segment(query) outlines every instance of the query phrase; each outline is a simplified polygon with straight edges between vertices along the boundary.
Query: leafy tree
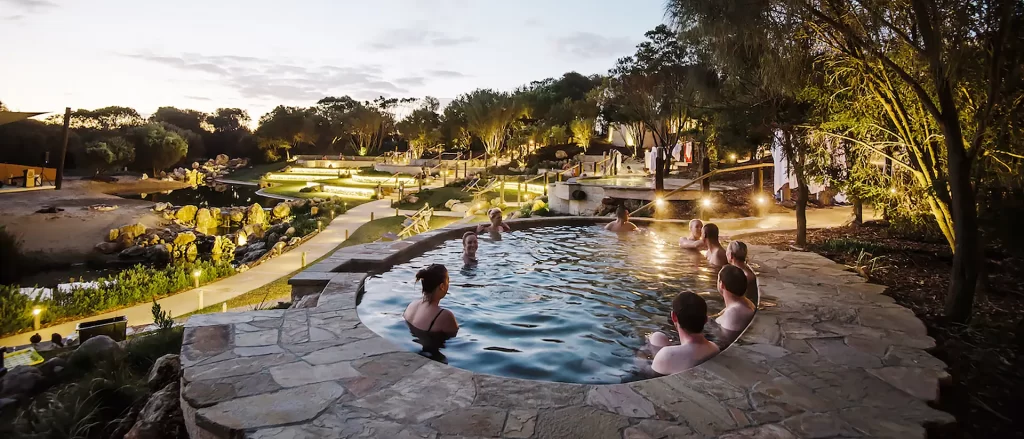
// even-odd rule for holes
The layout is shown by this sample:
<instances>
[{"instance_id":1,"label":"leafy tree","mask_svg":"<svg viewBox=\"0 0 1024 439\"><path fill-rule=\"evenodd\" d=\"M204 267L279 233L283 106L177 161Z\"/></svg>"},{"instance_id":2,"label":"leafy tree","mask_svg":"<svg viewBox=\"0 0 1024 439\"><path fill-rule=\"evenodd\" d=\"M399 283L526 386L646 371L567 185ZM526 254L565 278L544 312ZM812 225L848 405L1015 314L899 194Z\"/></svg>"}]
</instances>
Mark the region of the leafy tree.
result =
<instances>
[{"instance_id":1,"label":"leafy tree","mask_svg":"<svg viewBox=\"0 0 1024 439\"><path fill-rule=\"evenodd\" d=\"M466 95L463 95L452 101L445 109L441 121L440 129L442 140L449 148L456 150L470 150L472 143L472 136L469 130L465 110L466 100Z\"/></svg>"},{"instance_id":2,"label":"leafy tree","mask_svg":"<svg viewBox=\"0 0 1024 439\"><path fill-rule=\"evenodd\" d=\"M385 136L389 132L393 122L391 116L372 104L363 103L358 105L346 114L345 121L352 139L352 143L360 156L364 156L380 149Z\"/></svg>"},{"instance_id":3,"label":"leafy tree","mask_svg":"<svg viewBox=\"0 0 1024 439\"><path fill-rule=\"evenodd\" d=\"M571 122L571 129L574 141L585 151L587 150L590 145L591 138L593 137L595 123L595 119L578 119Z\"/></svg>"},{"instance_id":4,"label":"leafy tree","mask_svg":"<svg viewBox=\"0 0 1024 439\"><path fill-rule=\"evenodd\" d=\"M9 111L8 107L6 105L5 106L1 100L0 103L0 111Z\"/></svg>"},{"instance_id":5,"label":"leafy tree","mask_svg":"<svg viewBox=\"0 0 1024 439\"><path fill-rule=\"evenodd\" d=\"M150 118L151 122L165 123L165 128L175 132L185 139L189 146L187 157L193 159L205 157L207 153L203 136L212 132L212 127L207 121L209 115L200 111L188 109L180 109L173 107L160 107Z\"/></svg>"},{"instance_id":6,"label":"leafy tree","mask_svg":"<svg viewBox=\"0 0 1024 439\"><path fill-rule=\"evenodd\" d=\"M416 109L397 125L398 130L408 141L413 158L419 158L425 150L431 149L441 141L441 119L437 112L440 107L437 99L427 96L420 107Z\"/></svg>"},{"instance_id":7,"label":"leafy tree","mask_svg":"<svg viewBox=\"0 0 1024 439\"><path fill-rule=\"evenodd\" d=\"M214 113L207 116L206 120L213 132L225 132L248 131L248 126L251 121L249 114L245 110L238 108L219 108Z\"/></svg>"},{"instance_id":8,"label":"leafy tree","mask_svg":"<svg viewBox=\"0 0 1024 439\"><path fill-rule=\"evenodd\" d=\"M130 163L135 160L135 147L122 137L112 137L101 141L94 141L86 144L84 151L85 155L96 169L97 173Z\"/></svg>"},{"instance_id":9,"label":"leafy tree","mask_svg":"<svg viewBox=\"0 0 1024 439\"><path fill-rule=\"evenodd\" d=\"M205 146L203 138L201 134L177 126L166 122L160 122L158 123L168 131L176 134L186 141L188 148L185 158L197 159L205 156L206 154ZM201 130L202 133L209 134L209 131Z\"/></svg>"},{"instance_id":10,"label":"leafy tree","mask_svg":"<svg viewBox=\"0 0 1024 439\"><path fill-rule=\"evenodd\" d=\"M146 125L132 129L130 136L135 144L137 163L152 170L154 176L160 171L166 169L181 160L187 154L188 144L184 139L172 131L168 131L163 125L151 123Z\"/></svg>"},{"instance_id":11,"label":"leafy tree","mask_svg":"<svg viewBox=\"0 0 1024 439\"><path fill-rule=\"evenodd\" d=\"M481 140L485 147L487 154L495 157L501 152L510 127L520 115L520 107L511 94L487 89L478 89L465 96L465 111L468 130Z\"/></svg>"},{"instance_id":12,"label":"leafy tree","mask_svg":"<svg viewBox=\"0 0 1024 439\"><path fill-rule=\"evenodd\" d=\"M111 106L92 110L79 109L72 112L71 117L70 127L74 129L87 129L109 131L140 126L145 122L135 109L119 106ZM63 114L54 114L46 119L47 124L63 125Z\"/></svg>"},{"instance_id":13,"label":"leafy tree","mask_svg":"<svg viewBox=\"0 0 1024 439\"><path fill-rule=\"evenodd\" d=\"M328 149L332 151L337 147L342 148L351 145L351 134L347 131L348 125L346 118L351 111L361 104L348 96L341 97L326 97L317 102L315 109L320 137L324 139Z\"/></svg>"},{"instance_id":14,"label":"leafy tree","mask_svg":"<svg viewBox=\"0 0 1024 439\"><path fill-rule=\"evenodd\" d=\"M287 157L290 149L304 142L314 141L311 124L307 121L312 113L309 109L297 107L279 106L273 110L261 117L255 134L258 139L259 147L266 152L267 161L277 161L280 157L280 151L284 151Z\"/></svg>"}]
</instances>

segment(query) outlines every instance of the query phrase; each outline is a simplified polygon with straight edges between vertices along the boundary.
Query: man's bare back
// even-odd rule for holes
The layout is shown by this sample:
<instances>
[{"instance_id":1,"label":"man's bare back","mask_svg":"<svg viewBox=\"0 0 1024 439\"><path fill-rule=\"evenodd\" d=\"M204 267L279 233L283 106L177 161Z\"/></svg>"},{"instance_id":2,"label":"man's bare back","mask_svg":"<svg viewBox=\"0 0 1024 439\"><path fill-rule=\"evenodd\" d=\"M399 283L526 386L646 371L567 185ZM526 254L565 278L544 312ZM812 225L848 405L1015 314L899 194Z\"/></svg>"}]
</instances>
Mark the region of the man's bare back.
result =
<instances>
[{"instance_id":1,"label":"man's bare back","mask_svg":"<svg viewBox=\"0 0 1024 439\"><path fill-rule=\"evenodd\" d=\"M715 320L718 325L724 329L731 331L739 331L743 330L753 317L755 309L754 304L749 300L744 297L735 303L728 305L719 315Z\"/></svg>"},{"instance_id":2,"label":"man's bare back","mask_svg":"<svg viewBox=\"0 0 1024 439\"><path fill-rule=\"evenodd\" d=\"M719 349L715 344L702 338L697 342L662 347L655 356L652 365L653 370L658 373L664 375L668 375L684 371L700 364L718 353Z\"/></svg>"}]
</instances>

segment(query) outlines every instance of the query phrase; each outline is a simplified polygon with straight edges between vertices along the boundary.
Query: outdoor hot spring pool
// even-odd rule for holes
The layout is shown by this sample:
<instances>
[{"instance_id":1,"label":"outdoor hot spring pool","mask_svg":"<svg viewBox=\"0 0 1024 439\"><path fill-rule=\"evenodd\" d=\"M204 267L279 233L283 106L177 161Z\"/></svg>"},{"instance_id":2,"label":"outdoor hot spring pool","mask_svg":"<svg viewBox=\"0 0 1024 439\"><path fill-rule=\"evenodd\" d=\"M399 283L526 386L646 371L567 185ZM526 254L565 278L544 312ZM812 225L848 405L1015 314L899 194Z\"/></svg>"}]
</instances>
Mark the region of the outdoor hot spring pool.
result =
<instances>
[{"instance_id":1,"label":"outdoor hot spring pool","mask_svg":"<svg viewBox=\"0 0 1024 439\"><path fill-rule=\"evenodd\" d=\"M499 241L481 235L478 253L479 265L464 267L461 240L454 238L410 261L368 278L358 308L360 319L372 330L413 352L423 351L401 316L409 302L422 297L420 284L414 282L416 271L434 262L447 266L451 282L449 293L440 304L454 313L461 331L432 357L467 370L506 377L576 383L616 383L648 378L649 355L641 351L647 334L661 330L676 341L677 334L669 318L672 300L679 291L693 291L708 300L709 314L719 311L723 305L715 287L716 276L699 253L679 249L676 236L663 233L616 235L598 225L540 227L503 234Z\"/></svg>"}]
</instances>

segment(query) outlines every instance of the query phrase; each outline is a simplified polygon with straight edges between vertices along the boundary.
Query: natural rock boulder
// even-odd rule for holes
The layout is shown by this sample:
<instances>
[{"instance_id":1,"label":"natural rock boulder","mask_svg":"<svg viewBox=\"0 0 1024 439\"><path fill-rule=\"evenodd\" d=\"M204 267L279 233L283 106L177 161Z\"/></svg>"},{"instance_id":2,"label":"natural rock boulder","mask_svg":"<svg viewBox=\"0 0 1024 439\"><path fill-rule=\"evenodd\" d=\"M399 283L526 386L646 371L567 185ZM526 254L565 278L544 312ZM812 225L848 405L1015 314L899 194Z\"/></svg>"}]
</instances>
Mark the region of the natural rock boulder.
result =
<instances>
[{"instance_id":1,"label":"natural rock boulder","mask_svg":"<svg viewBox=\"0 0 1024 439\"><path fill-rule=\"evenodd\" d=\"M207 234L212 234L216 232L218 225L217 217L213 215L210 209L204 208L198 210L195 219L196 225L196 229L201 232Z\"/></svg>"},{"instance_id":2,"label":"natural rock boulder","mask_svg":"<svg viewBox=\"0 0 1024 439\"><path fill-rule=\"evenodd\" d=\"M272 215L274 219L282 220L290 216L291 212L290 207L288 203L279 203L272 208Z\"/></svg>"},{"instance_id":3,"label":"natural rock boulder","mask_svg":"<svg viewBox=\"0 0 1024 439\"><path fill-rule=\"evenodd\" d=\"M119 257L128 259L140 257L145 253L145 247L138 245L136 245L125 249L120 252Z\"/></svg>"},{"instance_id":4,"label":"natural rock boulder","mask_svg":"<svg viewBox=\"0 0 1024 439\"><path fill-rule=\"evenodd\" d=\"M218 154L215 158L214 163L217 165L223 166L227 166L228 165L230 160L228 156L224 154Z\"/></svg>"},{"instance_id":5,"label":"natural rock boulder","mask_svg":"<svg viewBox=\"0 0 1024 439\"><path fill-rule=\"evenodd\" d=\"M143 235L146 231L146 226L142 224L136 224L123 226L118 229L118 238L123 238L133 240L138 237Z\"/></svg>"},{"instance_id":6,"label":"natural rock boulder","mask_svg":"<svg viewBox=\"0 0 1024 439\"><path fill-rule=\"evenodd\" d=\"M562 150L557 150L555 153L555 157L558 159L564 159L568 158L568 156L566 152Z\"/></svg>"},{"instance_id":7,"label":"natural rock boulder","mask_svg":"<svg viewBox=\"0 0 1024 439\"><path fill-rule=\"evenodd\" d=\"M108 362L112 361L123 353L121 346L111 338L105 335L99 335L88 339L77 348L70 356L70 362L80 368L89 369L93 366L99 363Z\"/></svg>"},{"instance_id":8,"label":"natural rock boulder","mask_svg":"<svg viewBox=\"0 0 1024 439\"><path fill-rule=\"evenodd\" d=\"M30 366L16 366L0 379L0 398L7 398L17 400L23 400L32 396L46 387L46 380L44 376L36 367Z\"/></svg>"},{"instance_id":9,"label":"natural rock boulder","mask_svg":"<svg viewBox=\"0 0 1024 439\"><path fill-rule=\"evenodd\" d=\"M166 244L157 244L147 248L143 256L147 260L158 264L167 263L170 259L170 252Z\"/></svg>"},{"instance_id":10,"label":"natural rock boulder","mask_svg":"<svg viewBox=\"0 0 1024 439\"><path fill-rule=\"evenodd\" d=\"M170 203L162 202L157 202L153 208L154 212L162 212L170 208L171 204Z\"/></svg>"},{"instance_id":11,"label":"natural rock boulder","mask_svg":"<svg viewBox=\"0 0 1024 439\"><path fill-rule=\"evenodd\" d=\"M302 242L300 237L292 237L286 244L290 247L297 245Z\"/></svg>"},{"instance_id":12,"label":"natural rock boulder","mask_svg":"<svg viewBox=\"0 0 1024 439\"><path fill-rule=\"evenodd\" d=\"M236 208L231 210L229 214L231 223L235 225L243 223L246 215L244 209Z\"/></svg>"},{"instance_id":13,"label":"natural rock boulder","mask_svg":"<svg viewBox=\"0 0 1024 439\"><path fill-rule=\"evenodd\" d=\"M177 381L181 373L181 363L178 355L170 354L166 354L156 360L148 373L146 381L151 391L156 391L164 387L168 384Z\"/></svg>"},{"instance_id":14,"label":"natural rock boulder","mask_svg":"<svg viewBox=\"0 0 1024 439\"><path fill-rule=\"evenodd\" d=\"M178 209L175 215L176 219L180 222L187 224L194 224L195 219L198 209L195 205L185 205Z\"/></svg>"},{"instance_id":15,"label":"natural rock boulder","mask_svg":"<svg viewBox=\"0 0 1024 439\"><path fill-rule=\"evenodd\" d=\"M462 203L453 204L450 208L451 211L454 212L464 213L469 211L470 207L469 205Z\"/></svg>"},{"instance_id":16,"label":"natural rock boulder","mask_svg":"<svg viewBox=\"0 0 1024 439\"><path fill-rule=\"evenodd\" d=\"M102 242L104 243L99 243L93 248L97 251L103 254L112 254L119 251L123 248L121 243L117 242Z\"/></svg>"},{"instance_id":17,"label":"natural rock boulder","mask_svg":"<svg viewBox=\"0 0 1024 439\"><path fill-rule=\"evenodd\" d=\"M263 225L267 223L267 218L266 213L263 209L258 203L255 203L247 209L245 221L245 225Z\"/></svg>"},{"instance_id":18,"label":"natural rock boulder","mask_svg":"<svg viewBox=\"0 0 1024 439\"><path fill-rule=\"evenodd\" d=\"M114 242L118 239L119 235L119 229L112 229L108 232L108 236L107 241L110 242Z\"/></svg>"},{"instance_id":19,"label":"natural rock boulder","mask_svg":"<svg viewBox=\"0 0 1024 439\"><path fill-rule=\"evenodd\" d=\"M173 238L173 243L175 247L182 246L193 242L196 240L196 236L194 233L186 231L187 232L182 232Z\"/></svg>"},{"instance_id":20,"label":"natural rock boulder","mask_svg":"<svg viewBox=\"0 0 1024 439\"><path fill-rule=\"evenodd\" d=\"M123 438L127 439L150 439L175 438L187 436L184 432L184 424L179 397L179 383L175 381L168 384L152 395L138 415L138 419L133 427Z\"/></svg>"}]
</instances>

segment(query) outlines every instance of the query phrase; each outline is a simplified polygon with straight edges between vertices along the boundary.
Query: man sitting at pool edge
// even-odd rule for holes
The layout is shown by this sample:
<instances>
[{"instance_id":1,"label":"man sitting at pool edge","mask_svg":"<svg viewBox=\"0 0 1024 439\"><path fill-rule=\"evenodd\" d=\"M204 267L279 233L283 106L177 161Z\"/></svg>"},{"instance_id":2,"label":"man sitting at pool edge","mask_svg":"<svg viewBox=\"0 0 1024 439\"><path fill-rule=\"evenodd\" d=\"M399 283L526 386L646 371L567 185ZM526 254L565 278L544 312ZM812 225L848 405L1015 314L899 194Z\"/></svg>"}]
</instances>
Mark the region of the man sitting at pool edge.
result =
<instances>
[{"instance_id":1,"label":"man sitting at pool edge","mask_svg":"<svg viewBox=\"0 0 1024 439\"><path fill-rule=\"evenodd\" d=\"M629 221L629 212L625 207L620 205L616 210L616 220L611 222L606 225L605 229L614 232L632 232L638 230L638 227L633 223Z\"/></svg>"},{"instance_id":2,"label":"man sitting at pool edge","mask_svg":"<svg viewBox=\"0 0 1024 439\"><path fill-rule=\"evenodd\" d=\"M698 219L694 219L689 222L689 236L680 238L679 245L683 248L698 250L701 249L706 248L703 241L702 234L703 222Z\"/></svg>"},{"instance_id":3,"label":"man sitting at pool edge","mask_svg":"<svg viewBox=\"0 0 1024 439\"><path fill-rule=\"evenodd\" d=\"M655 348L660 348L655 355L652 366L654 371L663 375L669 375L686 370L698 365L717 354L719 350L718 346L706 339L703 333L704 326L707 321L707 305L704 299L698 295L691 292L682 292L673 300L671 318L679 334L680 344L675 346L669 346L668 337L660 332L656 332L650 336L650 342Z\"/></svg>"},{"instance_id":4,"label":"man sitting at pool edge","mask_svg":"<svg viewBox=\"0 0 1024 439\"><path fill-rule=\"evenodd\" d=\"M744 296L747 289L747 277L743 270L733 265L725 265L720 271L718 277L718 288L723 297L725 307L714 321L723 329L735 333L742 331L751 320L755 312L755 305Z\"/></svg>"}]
</instances>

